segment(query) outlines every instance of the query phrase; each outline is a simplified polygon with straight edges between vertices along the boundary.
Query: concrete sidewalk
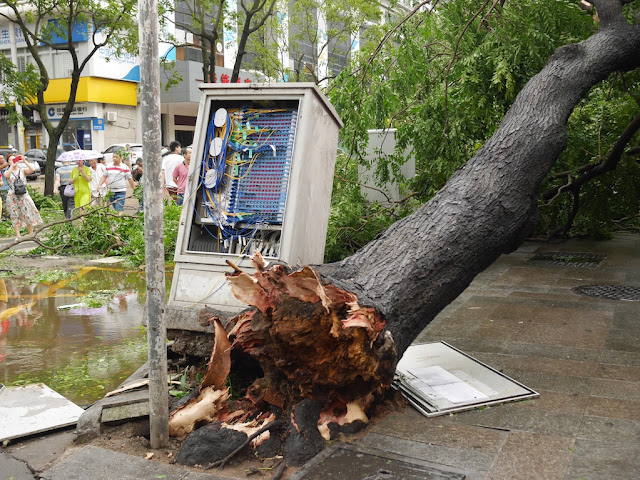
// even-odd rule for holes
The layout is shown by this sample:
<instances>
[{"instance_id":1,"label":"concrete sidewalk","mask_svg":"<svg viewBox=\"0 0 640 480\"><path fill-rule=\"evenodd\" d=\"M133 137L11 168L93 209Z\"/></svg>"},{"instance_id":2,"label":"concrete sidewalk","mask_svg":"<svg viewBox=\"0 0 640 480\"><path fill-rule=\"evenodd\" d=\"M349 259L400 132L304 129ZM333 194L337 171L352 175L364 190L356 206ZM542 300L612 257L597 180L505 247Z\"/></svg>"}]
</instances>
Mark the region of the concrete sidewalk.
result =
<instances>
[{"instance_id":1,"label":"concrete sidewalk","mask_svg":"<svg viewBox=\"0 0 640 480\"><path fill-rule=\"evenodd\" d=\"M354 448L416 463L421 462L455 474L414 478L519 479L637 479L640 471L640 301L613 300L583 296L572 289L584 285L613 285L640 288L640 234L622 234L609 241L596 242L575 240L555 245L528 243L512 254L503 256L481 275L421 333L416 343L443 340L542 394L538 399L496 406L443 417L425 418L411 407L392 413L370 426L366 434L355 443ZM25 467L13 476L14 480L32 480L38 474L47 479L94 478L222 478L90 447L77 448L60 461L60 453L42 443L40 447L9 446L0 453L0 475ZM530 263L534 256L543 251L600 254L606 256L596 268ZM317 473L317 461L298 470L294 478L361 479L364 474ZM394 478L381 470L374 478Z\"/></svg>"}]
</instances>

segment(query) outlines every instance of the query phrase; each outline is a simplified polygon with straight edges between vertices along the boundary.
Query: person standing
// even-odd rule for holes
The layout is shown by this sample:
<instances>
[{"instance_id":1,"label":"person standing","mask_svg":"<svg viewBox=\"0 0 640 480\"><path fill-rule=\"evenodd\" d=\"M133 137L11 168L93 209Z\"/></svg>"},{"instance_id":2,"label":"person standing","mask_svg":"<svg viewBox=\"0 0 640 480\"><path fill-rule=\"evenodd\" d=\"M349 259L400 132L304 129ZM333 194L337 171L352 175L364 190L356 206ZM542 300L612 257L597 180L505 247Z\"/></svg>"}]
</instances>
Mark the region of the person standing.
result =
<instances>
[{"instance_id":1,"label":"person standing","mask_svg":"<svg viewBox=\"0 0 640 480\"><path fill-rule=\"evenodd\" d=\"M183 204L186 188L189 171L190 160L192 151L191 147L186 147L184 151L184 159L182 163L175 167L173 174L173 179L177 186L177 199L176 203L179 205Z\"/></svg>"},{"instance_id":2,"label":"person standing","mask_svg":"<svg viewBox=\"0 0 640 480\"><path fill-rule=\"evenodd\" d=\"M106 173L102 178L99 184L99 188L106 182L108 182L108 187L112 195L111 202L115 211L122 212L124 208L127 186L127 181L133 190L135 187L130 168L122 163L122 156L119 152L113 154L113 164L106 168Z\"/></svg>"},{"instance_id":3,"label":"person standing","mask_svg":"<svg viewBox=\"0 0 640 480\"><path fill-rule=\"evenodd\" d=\"M4 178L11 187L7 194L7 207L17 240L21 237L20 231L22 227L26 227L29 234L33 234L33 226L44 223L35 205L28 192L18 196L15 191L15 182L20 179L26 186L26 177L25 173L18 163L23 158L18 155L12 154L8 156L9 166L4 173ZM24 169L28 175L34 172L34 168L26 161L27 167Z\"/></svg>"},{"instance_id":4,"label":"person standing","mask_svg":"<svg viewBox=\"0 0 640 480\"><path fill-rule=\"evenodd\" d=\"M62 202L63 209L65 216L67 219L71 218L71 214L74 207L75 206L74 197L69 197L64 195L64 191L66 187L70 182L71 178L71 172L73 171L74 167L68 159L62 160L63 165L57 169L55 173L54 190L58 189Z\"/></svg>"},{"instance_id":5,"label":"person standing","mask_svg":"<svg viewBox=\"0 0 640 480\"><path fill-rule=\"evenodd\" d=\"M7 194L10 188L8 182L4 178L4 173L9 166L9 163L6 161L4 156L0 154L0 219L4 219L9 218L6 203Z\"/></svg>"},{"instance_id":6,"label":"person standing","mask_svg":"<svg viewBox=\"0 0 640 480\"><path fill-rule=\"evenodd\" d=\"M107 193L107 186L103 185L99 187L102 178L106 173L106 167L95 158L89 160L91 175L91 180L89 184L91 195L91 201L95 203L98 206L102 206Z\"/></svg>"},{"instance_id":7,"label":"person standing","mask_svg":"<svg viewBox=\"0 0 640 480\"><path fill-rule=\"evenodd\" d=\"M132 177L134 181L138 185L142 188L143 164L143 158L137 158L135 167L132 172ZM143 191L142 194L139 198L139 202L138 213L142 212L144 208Z\"/></svg>"},{"instance_id":8,"label":"person standing","mask_svg":"<svg viewBox=\"0 0 640 480\"><path fill-rule=\"evenodd\" d=\"M172 141L169 147L170 153L163 157L162 162L162 174L163 196L172 198L174 202L177 201L177 186L173 178L173 172L176 166L182 163L184 159L181 154L181 144L177 141Z\"/></svg>"},{"instance_id":9,"label":"person standing","mask_svg":"<svg viewBox=\"0 0 640 480\"><path fill-rule=\"evenodd\" d=\"M78 159L76 162L76 167L74 167L71 173L70 183L74 185L75 194L74 197L75 208L80 209L91 202L91 195L90 184L92 176L91 169L84 165L84 160Z\"/></svg>"},{"instance_id":10,"label":"person standing","mask_svg":"<svg viewBox=\"0 0 640 480\"><path fill-rule=\"evenodd\" d=\"M122 154L123 160L124 163L131 168L133 168L131 152L131 148L129 144L126 144L124 150Z\"/></svg>"}]
</instances>

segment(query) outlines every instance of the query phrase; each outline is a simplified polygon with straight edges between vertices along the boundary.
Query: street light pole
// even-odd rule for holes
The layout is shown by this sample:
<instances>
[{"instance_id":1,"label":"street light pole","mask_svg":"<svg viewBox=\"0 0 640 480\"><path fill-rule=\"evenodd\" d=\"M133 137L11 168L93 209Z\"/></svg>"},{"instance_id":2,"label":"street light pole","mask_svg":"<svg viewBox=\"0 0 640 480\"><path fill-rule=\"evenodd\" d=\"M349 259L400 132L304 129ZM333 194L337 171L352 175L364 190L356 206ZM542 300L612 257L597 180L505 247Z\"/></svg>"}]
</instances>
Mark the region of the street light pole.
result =
<instances>
[{"instance_id":1,"label":"street light pole","mask_svg":"<svg viewBox=\"0 0 640 480\"><path fill-rule=\"evenodd\" d=\"M141 73L140 89L141 93L144 171L143 177L146 280L147 290L145 315L148 329L149 393L150 417L150 442L153 449L165 447L168 443L168 400L166 326L164 317L165 295L164 247L163 238L163 198L161 182L161 124L158 37L159 33L157 0L139 0L140 61Z\"/></svg>"}]
</instances>

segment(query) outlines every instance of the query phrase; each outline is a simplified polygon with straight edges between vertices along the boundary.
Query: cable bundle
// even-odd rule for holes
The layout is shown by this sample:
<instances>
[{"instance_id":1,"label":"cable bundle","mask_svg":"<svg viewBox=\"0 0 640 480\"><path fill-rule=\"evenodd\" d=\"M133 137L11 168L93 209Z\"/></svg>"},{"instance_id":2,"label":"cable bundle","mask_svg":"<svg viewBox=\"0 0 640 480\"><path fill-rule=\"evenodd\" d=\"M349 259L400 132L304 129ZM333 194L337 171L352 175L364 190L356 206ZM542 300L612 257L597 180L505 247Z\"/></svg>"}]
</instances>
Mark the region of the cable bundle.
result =
<instances>
[{"instance_id":1,"label":"cable bundle","mask_svg":"<svg viewBox=\"0 0 640 480\"><path fill-rule=\"evenodd\" d=\"M210 239L204 251L214 251L224 253L252 253L257 249L265 256L277 256L279 252L280 232L267 225L282 225L286 200L297 118L297 109L262 109L246 108L226 110L221 108L217 110L210 120L207 130L205 147L199 171L200 177L199 186L201 201L196 209L196 215ZM206 224L216 226L211 230Z\"/></svg>"}]
</instances>

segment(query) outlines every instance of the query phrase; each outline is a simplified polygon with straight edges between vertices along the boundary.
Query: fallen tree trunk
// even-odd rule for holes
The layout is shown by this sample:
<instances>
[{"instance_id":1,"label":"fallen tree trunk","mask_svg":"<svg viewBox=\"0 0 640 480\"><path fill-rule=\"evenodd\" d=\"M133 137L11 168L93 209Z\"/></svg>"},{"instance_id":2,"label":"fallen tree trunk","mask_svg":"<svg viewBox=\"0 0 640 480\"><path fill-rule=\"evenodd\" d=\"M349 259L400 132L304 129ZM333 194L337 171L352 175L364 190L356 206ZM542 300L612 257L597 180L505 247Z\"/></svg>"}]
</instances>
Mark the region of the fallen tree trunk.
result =
<instances>
[{"instance_id":1,"label":"fallen tree trunk","mask_svg":"<svg viewBox=\"0 0 640 480\"><path fill-rule=\"evenodd\" d=\"M502 254L511 252L531 233L537 219L536 195L540 184L567 144L566 125L571 112L590 89L615 71L628 71L640 66L640 26L629 26L622 14L623 0L595 0L601 25L600 30L585 41L558 48L547 64L521 91L495 133L466 165L457 172L434 198L413 214L394 224L378 238L341 262L313 267L323 280L355 294L360 304L375 307L386 321L400 356L420 332L443 308L460 294L475 277Z\"/></svg>"},{"instance_id":2,"label":"fallen tree trunk","mask_svg":"<svg viewBox=\"0 0 640 480\"><path fill-rule=\"evenodd\" d=\"M428 323L467 287L474 278L502 254L513 251L532 230L537 218L537 189L567 144L566 124L573 109L592 87L614 72L640 67L640 27L627 24L622 15L623 0L595 0L601 24L600 31L581 43L559 47L543 70L526 84L493 136L432 200L410 216L398 222L358 252L340 262L310 267L290 274L281 264L267 270L259 257L255 260L257 271L254 277L237 271L230 279L235 296L256 308L238 316L229 335L234 347L258 360L263 374L248 389L247 398L257 407L276 406L290 413L304 397L317 403L321 411L314 421L323 432L356 419L366 423L366 409L390 385L397 360ZM300 430L292 413L290 432Z\"/></svg>"},{"instance_id":3,"label":"fallen tree trunk","mask_svg":"<svg viewBox=\"0 0 640 480\"><path fill-rule=\"evenodd\" d=\"M533 229L537 218L537 192L540 184L567 144L566 125L571 112L590 89L615 71L635 69L640 65L640 26L629 26L622 14L623 0L595 0L601 25L598 32L581 43L566 45L558 49L541 72L531 79L519 94L495 133L469 162L454 175L434 198L413 214L394 224L380 236L353 255L337 263L308 267L292 276L285 276L282 265L267 273L259 263L257 277L252 280L242 274L231 279L236 296L259 310L244 316L236 344L258 358L265 373L264 384L285 380L300 396L331 399L331 393L319 385L331 385L333 392L348 402L375 390L374 385L388 385L397 359L431 320L466 288L475 277L502 254L513 251ZM349 346L339 344L342 339L336 332L336 322L353 337Z\"/></svg>"}]
</instances>

